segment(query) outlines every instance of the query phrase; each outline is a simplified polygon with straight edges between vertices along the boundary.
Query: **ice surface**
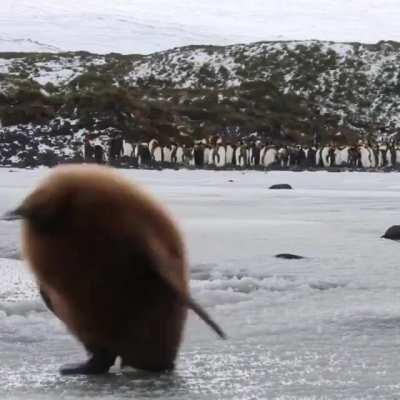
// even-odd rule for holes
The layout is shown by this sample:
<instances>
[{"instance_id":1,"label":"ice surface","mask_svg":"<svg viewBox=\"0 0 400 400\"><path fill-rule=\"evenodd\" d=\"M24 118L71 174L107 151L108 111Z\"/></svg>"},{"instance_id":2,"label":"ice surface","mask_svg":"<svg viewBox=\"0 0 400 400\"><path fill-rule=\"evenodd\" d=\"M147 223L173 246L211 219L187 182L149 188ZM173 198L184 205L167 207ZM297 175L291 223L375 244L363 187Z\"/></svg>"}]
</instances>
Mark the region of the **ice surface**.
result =
<instances>
[{"instance_id":1,"label":"ice surface","mask_svg":"<svg viewBox=\"0 0 400 400\"><path fill-rule=\"evenodd\" d=\"M110 375L92 378L58 376L57 369L61 364L82 359L85 355L81 348L65 331L64 327L43 307L24 263L11 254L18 251L18 223L0 221L0 329L0 399L13 399L221 399L394 399L399 397L400 293L399 243L379 238L387 227L400 222L400 183L398 173L259 172L155 171L130 170L123 173L147 186L170 207L177 217L187 238L191 269L191 286L195 297L227 331L230 340L221 341L196 317L191 315L175 373L158 376L115 368ZM31 171L0 169L0 213L12 207L47 173L46 169ZM279 253L292 253L306 256L304 260L284 260L273 257ZM268 187L276 183L289 183L293 191L269 191Z\"/></svg>"},{"instance_id":2,"label":"ice surface","mask_svg":"<svg viewBox=\"0 0 400 400\"><path fill-rule=\"evenodd\" d=\"M128 53L149 53L178 46L197 44L212 44L217 45L266 40L318 39L322 40L374 42L381 40L400 40L400 6L398 0L294 0L276 1L254 0L244 3L240 0L201 1L191 0L182 1L170 0L56 0L2 0L0 11L0 51L33 51L84 50L101 53L117 52Z\"/></svg>"}]
</instances>

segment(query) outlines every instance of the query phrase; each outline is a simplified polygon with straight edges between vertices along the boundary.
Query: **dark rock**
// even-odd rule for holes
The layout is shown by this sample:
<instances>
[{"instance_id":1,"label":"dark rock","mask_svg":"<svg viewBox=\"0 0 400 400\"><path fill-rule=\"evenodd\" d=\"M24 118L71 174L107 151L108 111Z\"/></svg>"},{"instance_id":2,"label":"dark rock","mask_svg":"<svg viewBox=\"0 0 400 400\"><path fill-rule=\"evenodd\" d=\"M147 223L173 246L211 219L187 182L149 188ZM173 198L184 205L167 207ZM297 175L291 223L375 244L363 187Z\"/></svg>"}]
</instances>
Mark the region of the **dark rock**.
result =
<instances>
[{"instance_id":1,"label":"dark rock","mask_svg":"<svg viewBox=\"0 0 400 400\"><path fill-rule=\"evenodd\" d=\"M330 167L326 169L328 172L333 172L337 173L338 172L342 172L343 170L339 168Z\"/></svg>"},{"instance_id":2,"label":"dark rock","mask_svg":"<svg viewBox=\"0 0 400 400\"><path fill-rule=\"evenodd\" d=\"M346 287L346 284L341 283L337 283L320 281L321 282L311 283L310 282L309 287L312 289L323 291L334 289L342 288Z\"/></svg>"},{"instance_id":3,"label":"dark rock","mask_svg":"<svg viewBox=\"0 0 400 400\"><path fill-rule=\"evenodd\" d=\"M382 237L383 238L394 240L400 240L400 225L395 225L393 226L392 226L388 229L386 231Z\"/></svg>"},{"instance_id":4,"label":"dark rock","mask_svg":"<svg viewBox=\"0 0 400 400\"><path fill-rule=\"evenodd\" d=\"M229 180L227 181L229 182L233 182L235 181L231 179Z\"/></svg>"},{"instance_id":5,"label":"dark rock","mask_svg":"<svg viewBox=\"0 0 400 400\"><path fill-rule=\"evenodd\" d=\"M271 186L270 185L269 189L286 189L288 190L293 188L288 184L275 184Z\"/></svg>"},{"instance_id":6,"label":"dark rock","mask_svg":"<svg viewBox=\"0 0 400 400\"><path fill-rule=\"evenodd\" d=\"M304 259L305 257L293 254L287 253L281 253L283 254L279 254L275 255L276 258L280 258L284 259L295 260Z\"/></svg>"}]
</instances>

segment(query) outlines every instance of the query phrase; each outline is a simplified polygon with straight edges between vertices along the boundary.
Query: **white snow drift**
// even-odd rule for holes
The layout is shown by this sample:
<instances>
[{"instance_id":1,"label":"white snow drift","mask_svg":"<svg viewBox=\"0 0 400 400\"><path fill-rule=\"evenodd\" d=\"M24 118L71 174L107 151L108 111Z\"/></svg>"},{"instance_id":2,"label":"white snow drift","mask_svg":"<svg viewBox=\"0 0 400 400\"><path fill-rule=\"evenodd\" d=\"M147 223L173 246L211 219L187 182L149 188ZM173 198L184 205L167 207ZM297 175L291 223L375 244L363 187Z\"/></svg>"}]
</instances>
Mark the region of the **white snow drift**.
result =
<instances>
[{"instance_id":1,"label":"white snow drift","mask_svg":"<svg viewBox=\"0 0 400 400\"><path fill-rule=\"evenodd\" d=\"M100 53L116 52L127 53L149 53L178 46L197 44L210 44L219 45L266 40L317 39L321 40L375 42L381 40L400 40L400 3L396 0L296 0L274 1L256 0L245 2L241 0L204 0L200 1L192 0L181 1L173 0L56 0L2 0L0 11L0 41L0 51L28 51L85 50Z\"/></svg>"}]
</instances>

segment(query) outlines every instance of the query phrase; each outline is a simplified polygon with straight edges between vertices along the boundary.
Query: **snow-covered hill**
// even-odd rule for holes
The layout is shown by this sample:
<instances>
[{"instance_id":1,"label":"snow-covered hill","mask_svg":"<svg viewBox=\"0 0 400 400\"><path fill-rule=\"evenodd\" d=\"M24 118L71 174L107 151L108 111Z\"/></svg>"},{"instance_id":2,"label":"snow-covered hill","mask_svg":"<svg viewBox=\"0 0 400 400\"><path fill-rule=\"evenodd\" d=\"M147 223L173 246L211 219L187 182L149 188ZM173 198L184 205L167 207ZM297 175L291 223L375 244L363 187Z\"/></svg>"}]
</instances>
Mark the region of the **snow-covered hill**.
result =
<instances>
[{"instance_id":1,"label":"snow-covered hill","mask_svg":"<svg viewBox=\"0 0 400 400\"><path fill-rule=\"evenodd\" d=\"M135 53L149 53L183 45L204 44L222 45L267 40L303 40L312 39L372 43L381 40L400 40L400 4L398 0L286 0L276 1L254 0L247 1L239 0L188 0L182 1L170 0L2 0L0 10L0 38L15 42L8 42L7 47L0 43L0 50L15 51L46 51L50 48L71 51L85 50L97 53L119 52L124 54ZM24 45L21 49L21 39Z\"/></svg>"},{"instance_id":2,"label":"snow-covered hill","mask_svg":"<svg viewBox=\"0 0 400 400\"><path fill-rule=\"evenodd\" d=\"M337 138L338 130L342 141L351 143L360 138L373 140L382 134L389 135L397 134L400 127L400 42L380 42L376 44L342 43L314 41L280 41L227 46L190 46L147 55L98 55L90 53L32 54L0 54L0 121L3 127L0 131L0 139L11 145L1 148L8 161L18 151L25 151L29 142L59 149L60 154L74 143L81 146L83 132L88 131L106 138L115 127L131 140L148 140L155 137L167 143L171 138L180 141L203 137L216 133L226 136L245 137L256 133L267 141L299 143L311 143L315 130L319 131L325 143Z\"/></svg>"},{"instance_id":3,"label":"snow-covered hill","mask_svg":"<svg viewBox=\"0 0 400 400\"><path fill-rule=\"evenodd\" d=\"M56 53L62 50L54 46L49 45L28 39L6 39L0 38L0 53L7 52L37 52Z\"/></svg>"}]
</instances>

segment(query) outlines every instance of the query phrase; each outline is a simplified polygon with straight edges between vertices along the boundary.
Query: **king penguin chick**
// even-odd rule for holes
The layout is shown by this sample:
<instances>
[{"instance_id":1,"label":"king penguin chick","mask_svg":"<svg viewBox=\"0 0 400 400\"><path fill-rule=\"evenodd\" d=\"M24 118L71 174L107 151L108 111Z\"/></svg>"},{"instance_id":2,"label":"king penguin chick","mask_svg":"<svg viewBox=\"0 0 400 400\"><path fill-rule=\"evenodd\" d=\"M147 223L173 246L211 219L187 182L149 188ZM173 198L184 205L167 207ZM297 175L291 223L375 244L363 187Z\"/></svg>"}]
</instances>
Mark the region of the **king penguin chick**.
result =
<instances>
[{"instance_id":1,"label":"king penguin chick","mask_svg":"<svg viewBox=\"0 0 400 400\"><path fill-rule=\"evenodd\" d=\"M182 238L175 224L166 210L143 190L108 167L72 165L56 167L49 175L22 203L16 210L7 214L4 219L23 219L22 245L24 254L35 276L42 296L46 304L84 346L89 354L89 359L83 363L65 366L60 369L62 374L99 374L107 372L119 355L124 365L151 371L173 370L187 315L188 308L194 311L224 339L224 332L190 296L186 256Z\"/></svg>"}]
</instances>

